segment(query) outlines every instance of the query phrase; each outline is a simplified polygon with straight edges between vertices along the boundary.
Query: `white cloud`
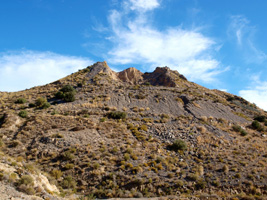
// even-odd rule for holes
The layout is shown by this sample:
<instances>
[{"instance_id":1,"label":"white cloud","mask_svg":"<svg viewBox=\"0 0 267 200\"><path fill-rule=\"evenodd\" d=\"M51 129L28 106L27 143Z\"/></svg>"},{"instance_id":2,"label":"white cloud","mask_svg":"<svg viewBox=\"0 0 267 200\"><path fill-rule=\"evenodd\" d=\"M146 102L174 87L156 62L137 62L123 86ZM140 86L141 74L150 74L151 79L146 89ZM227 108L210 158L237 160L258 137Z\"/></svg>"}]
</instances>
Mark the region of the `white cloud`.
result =
<instances>
[{"instance_id":1,"label":"white cloud","mask_svg":"<svg viewBox=\"0 0 267 200\"><path fill-rule=\"evenodd\" d=\"M152 10L160 6L159 2L156 0L129 0L130 5L130 9L133 10L137 10L143 12L150 10Z\"/></svg>"},{"instance_id":2,"label":"white cloud","mask_svg":"<svg viewBox=\"0 0 267 200\"><path fill-rule=\"evenodd\" d=\"M150 11L160 6L159 2L155 0L126 0L123 5L132 5L130 13L129 8L124 6L121 11L113 10L108 18L113 31L113 35L108 39L113 42L113 47L108 53L107 61L116 64L145 64L147 69L151 70L151 66L168 66L179 71L192 80L200 80L204 82L209 82L214 80L215 75L222 72L220 68L221 63L211 56L216 50L216 42L211 38L207 37L200 32L199 29L187 30L180 27L170 27L164 30L160 30L154 27L146 12L150 9Z\"/></svg>"},{"instance_id":3,"label":"white cloud","mask_svg":"<svg viewBox=\"0 0 267 200\"><path fill-rule=\"evenodd\" d=\"M248 20L244 17L240 15L233 15L235 16L231 16L230 19L231 20L230 24L228 28L228 33L231 37L233 34L236 38L238 45L242 45L243 43L243 38L246 33L251 31L248 31L255 28L253 27L249 27L249 20Z\"/></svg>"},{"instance_id":4,"label":"white cloud","mask_svg":"<svg viewBox=\"0 0 267 200\"><path fill-rule=\"evenodd\" d=\"M15 51L3 53L0 54L0 91L16 91L21 90L39 85L46 84L52 82L56 80L72 73L80 69L84 68L93 63L92 61L86 58L71 56L67 56L54 53L50 52L40 52L25 50L27 51Z\"/></svg>"},{"instance_id":5,"label":"white cloud","mask_svg":"<svg viewBox=\"0 0 267 200\"><path fill-rule=\"evenodd\" d=\"M243 90L239 91L239 95L251 102L254 103L259 107L267 111L267 81L261 81L259 80L259 76L254 76L250 79L253 81L252 86L246 90Z\"/></svg>"},{"instance_id":6,"label":"white cloud","mask_svg":"<svg viewBox=\"0 0 267 200\"><path fill-rule=\"evenodd\" d=\"M251 25L249 20L245 17L241 15L235 15L230 17L230 23L228 29L228 33L229 37L230 37L234 36L235 40L236 40L240 50L244 55L244 60L248 63L253 63L260 64L267 60L267 54L258 48L255 42L255 35L257 31L256 27Z\"/></svg>"}]
</instances>

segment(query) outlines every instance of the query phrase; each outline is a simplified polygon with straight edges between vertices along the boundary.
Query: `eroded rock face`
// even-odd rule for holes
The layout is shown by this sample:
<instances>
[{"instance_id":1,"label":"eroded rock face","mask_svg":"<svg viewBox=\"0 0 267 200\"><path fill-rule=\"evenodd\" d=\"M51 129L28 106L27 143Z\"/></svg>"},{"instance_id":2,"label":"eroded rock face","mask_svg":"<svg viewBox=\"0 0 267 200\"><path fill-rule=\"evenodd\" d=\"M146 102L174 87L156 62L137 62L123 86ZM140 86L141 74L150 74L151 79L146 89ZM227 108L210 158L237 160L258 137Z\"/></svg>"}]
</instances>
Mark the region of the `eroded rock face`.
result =
<instances>
[{"instance_id":1,"label":"eroded rock face","mask_svg":"<svg viewBox=\"0 0 267 200\"><path fill-rule=\"evenodd\" d=\"M145 81L149 82L152 85L156 86L160 86L175 87L176 85L174 78L171 76L171 72L170 68L166 67L158 67L153 71L155 72L149 73L145 73L144 76Z\"/></svg>"},{"instance_id":2,"label":"eroded rock face","mask_svg":"<svg viewBox=\"0 0 267 200\"><path fill-rule=\"evenodd\" d=\"M110 69L110 68L105 61L103 62L98 62L93 65L90 69L90 71L87 75L90 79L95 77L97 75L106 75L110 77L114 80L118 80L118 79L116 74L117 73Z\"/></svg>"},{"instance_id":3,"label":"eroded rock face","mask_svg":"<svg viewBox=\"0 0 267 200\"><path fill-rule=\"evenodd\" d=\"M177 71L172 71L170 68L166 67L157 67L153 72L149 73L148 72L144 73L143 73L135 68L129 68L120 72L115 72L111 70L105 61L103 62L98 62L91 66L87 76L91 79L95 78L98 75L102 77L105 76L110 78L111 80L120 81L132 84L143 84L148 83L154 86L158 86L175 87L176 85L175 80L179 79L183 79L186 80L186 78L178 73Z\"/></svg>"},{"instance_id":4,"label":"eroded rock face","mask_svg":"<svg viewBox=\"0 0 267 200\"><path fill-rule=\"evenodd\" d=\"M23 120L21 120L21 118L13 113L9 112L11 113L5 113L3 118L0 123L0 127L3 128L7 129L8 130L13 130L13 131L17 129L23 122Z\"/></svg>"},{"instance_id":5,"label":"eroded rock face","mask_svg":"<svg viewBox=\"0 0 267 200\"><path fill-rule=\"evenodd\" d=\"M119 79L123 81L123 82L127 82L131 84L137 84L143 81L143 73L138 70L135 68L129 68L125 70L121 72L120 72L117 74Z\"/></svg>"}]
</instances>

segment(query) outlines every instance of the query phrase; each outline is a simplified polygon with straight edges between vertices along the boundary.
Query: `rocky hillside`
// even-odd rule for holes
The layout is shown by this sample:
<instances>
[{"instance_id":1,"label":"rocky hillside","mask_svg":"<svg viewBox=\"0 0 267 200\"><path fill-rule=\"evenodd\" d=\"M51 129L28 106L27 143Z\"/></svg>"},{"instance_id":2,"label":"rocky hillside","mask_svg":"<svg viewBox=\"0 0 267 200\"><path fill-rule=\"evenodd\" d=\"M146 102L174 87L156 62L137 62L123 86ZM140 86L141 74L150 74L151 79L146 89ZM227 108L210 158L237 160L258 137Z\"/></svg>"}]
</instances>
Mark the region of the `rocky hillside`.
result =
<instances>
[{"instance_id":1,"label":"rocky hillside","mask_svg":"<svg viewBox=\"0 0 267 200\"><path fill-rule=\"evenodd\" d=\"M210 90L189 81L182 75L165 67L156 69L151 73L142 73L133 67L117 73L111 70L105 62L99 62L50 84L14 93L0 92L0 141L1 155L9 157L0 161L0 176L1 184L12 186L18 191L44 198L60 198L75 194L81 199L122 197L120 198L168 196L172 198L205 199L267 199L267 113L240 97L217 90ZM43 179L48 181L52 188L40 187ZM2 165L13 167L15 171L3 170Z\"/></svg>"}]
</instances>

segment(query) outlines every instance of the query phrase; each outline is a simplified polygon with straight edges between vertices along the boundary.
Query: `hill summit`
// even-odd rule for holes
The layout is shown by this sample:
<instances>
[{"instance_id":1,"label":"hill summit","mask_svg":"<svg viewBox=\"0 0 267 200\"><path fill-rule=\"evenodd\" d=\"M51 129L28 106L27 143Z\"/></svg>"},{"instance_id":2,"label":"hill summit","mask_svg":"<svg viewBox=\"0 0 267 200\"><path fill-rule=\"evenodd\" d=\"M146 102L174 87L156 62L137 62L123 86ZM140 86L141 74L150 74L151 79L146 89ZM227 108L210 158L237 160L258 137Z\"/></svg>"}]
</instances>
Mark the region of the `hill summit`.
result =
<instances>
[{"instance_id":1,"label":"hill summit","mask_svg":"<svg viewBox=\"0 0 267 200\"><path fill-rule=\"evenodd\" d=\"M98 62L75 73L49 84L14 93L0 92L0 187L4 192L0 199L15 197L36 198L64 199L73 198L72 194L81 199L104 198L160 197L179 199L265 199L267 194L267 148L267 113L239 96L216 90L211 90L189 81L178 72L166 67L158 67L152 72L144 73L132 67L120 72L111 71L106 62Z\"/></svg>"},{"instance_id":2,"label":"hill summit","mask_svg":"<svg viewBox=\"0 0 267 200\"><path fill-rule=\"evenodd\" d=\"M87 75L86 76L90 78L91 81L96 75L100 75L104 76L105 75L116 81L120 81L134 85L137 84L149 84L155 86L160 86L175 87L176 85L175 80L176 80L180 78L187 80L186 79L183 75L181 75L176 71L172 71L170 68L166 67L158 67L151 73L145 72L147 73L143 73L135 68L129 68L117 73L111 70L105 61L103 62L98 62L88 68L89 70Z\"/></svg>"}]
</instances>

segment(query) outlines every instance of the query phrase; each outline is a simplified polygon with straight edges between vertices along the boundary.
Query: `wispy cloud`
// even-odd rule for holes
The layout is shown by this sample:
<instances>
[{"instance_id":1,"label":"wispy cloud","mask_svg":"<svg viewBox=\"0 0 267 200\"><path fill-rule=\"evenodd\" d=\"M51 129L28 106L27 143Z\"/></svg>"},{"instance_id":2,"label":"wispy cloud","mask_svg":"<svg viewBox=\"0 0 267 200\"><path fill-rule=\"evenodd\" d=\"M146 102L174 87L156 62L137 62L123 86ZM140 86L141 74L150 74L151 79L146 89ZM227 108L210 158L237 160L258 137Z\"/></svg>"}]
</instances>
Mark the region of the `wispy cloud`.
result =
<instances>
[{"instance_id":1,"label":"wispy cloud","mask_svg":"<svg viewBox=\"0 0 267 200\"><path fill-rule=\"evenodd\" d=\"M247 36L246 35L246 34L250 34L251 31L254 30L254 27L250 27L249 24L250 22L243 16L239 15L235 15L230 17L230 24L228 28L228 32L229 36L233 36L235 37L238 44L238 45L242 46L243 42L243 37Z\"/></svg>"},{"instance_id":2,"label":"wispy cloud","mask_svg":"<svg viewBox=\"0 0 267 200\"><path fill-rule=\"evenodd\" d=\"M208 82L213 81L215 76L223 71L220 62L213 57L217 47L216 41L206 36L201 33L201 28L197 28L189 30L185 29L180 26L174 27L170 27L164 30L160 30L155 27L151 21L149 13L153 12L156 8L160 8L160 2L156 0L124 0L121 9L112 10L109 16L109 22L113 32L111 37L108 38L113 44L113 48L108 52L108 56L106 60L114 64L138 64L147 65L145 70L151 70L151 66L168 66L179 71L185 75L191 80L200 80L204 82Z\"/></svg>"},{"instance_id":3,"label":"wispy cloud","mask_svg":"<svg viewBox=\"0 0 267 200\"><path fill-rule=\"evenodd\" d=\"M259 75L255 76L252 76L251 79L252 82L249 88L244 90L239 91L239 95L253 103L254 103L258 106L266 111L267 111L267 81L261 81L259 77Z\"/></svg>"},{"instance_id":4,"label":"wispy cloud","mask_svg":"<svg viewBox=\"0 0 267 200\"><path fill-rule=\"evenodd\" d=\"M21 90L32 87L38 85L46 84L56 80L85 67L93 63L90 59L79 57L62 55L51 52L40 52L25 50L27 51L15 51L0 53L0 91L16 91Z\"/></svg>"},{"instance_id":5,"label":"wispy cloud","mask_svg":"<svg viewBox=\"0 0 267 200\"><path fill-rule=\"evenodd\" d=\"M262 64L263 62L267 60L267 54L257 47L255 40L255 35L257 31L257 30L256 26L252 26L250 22L245 16L239 15L235 15L230 17L230 23L228 29L228 34L230 38L233 38L233 35L237 43L240 51L244 54L244 60L248 63Z\"/></svg>"},{"instance_id":6,"label":"wispy cloud","mask_svg":"<svg viewBox=\"0 0 267 200\"><path fill-rule=\"evenodd\" d=\"M141 12L145 12L149 10L152 10L158 7L159 7L160 4L159 4L158 0L131 0L127 1L124 1L124 4L132 10L136 10Z\"/></svg>"}]
</instances>

